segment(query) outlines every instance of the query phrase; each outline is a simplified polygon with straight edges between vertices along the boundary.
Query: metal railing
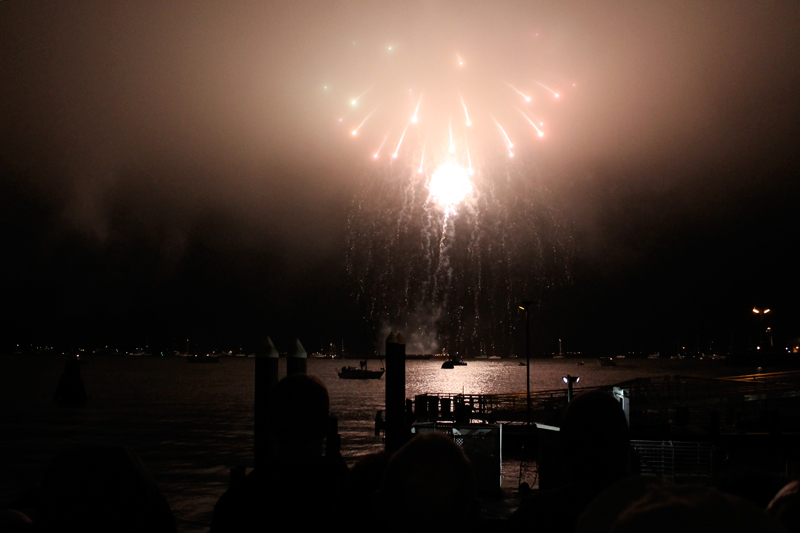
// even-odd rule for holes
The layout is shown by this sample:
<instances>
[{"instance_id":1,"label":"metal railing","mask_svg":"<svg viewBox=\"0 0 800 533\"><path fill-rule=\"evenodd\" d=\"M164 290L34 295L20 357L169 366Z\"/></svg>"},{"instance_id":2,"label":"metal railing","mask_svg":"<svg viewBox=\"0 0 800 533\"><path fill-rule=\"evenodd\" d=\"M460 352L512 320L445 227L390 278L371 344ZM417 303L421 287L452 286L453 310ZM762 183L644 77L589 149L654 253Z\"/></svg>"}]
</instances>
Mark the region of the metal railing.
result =
<instances>
[{"instance_id":1,"label":"metal railing","mask_svg":"<svg viewBox=\"0 0 800 533\"><path fill-rule=\"evenodd\" d=\"M631 445L635 451L639 460L642 475L653 475L673 479L677 477L711 476L713 471L715 447L711 444L706 442L687 442L643 440L632 440Z\"/></svg>"}]
</instances>

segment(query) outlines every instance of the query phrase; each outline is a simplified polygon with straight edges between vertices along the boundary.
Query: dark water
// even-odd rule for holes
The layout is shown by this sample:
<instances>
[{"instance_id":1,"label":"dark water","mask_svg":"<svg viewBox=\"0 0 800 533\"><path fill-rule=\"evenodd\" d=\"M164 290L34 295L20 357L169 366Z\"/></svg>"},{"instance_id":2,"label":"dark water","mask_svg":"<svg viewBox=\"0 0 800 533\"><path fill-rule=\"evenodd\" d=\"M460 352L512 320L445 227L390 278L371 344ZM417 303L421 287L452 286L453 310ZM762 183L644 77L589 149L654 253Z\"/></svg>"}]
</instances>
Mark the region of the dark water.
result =
<instances>
[{"instance_id":1,"label":"dark water","mask_svg":"<svg viewBox=\"0 0 800 533\"><path fill-rule=\"evenodd\" d=\"M212 365L189 365L183 358L91 357L81 371L91 399L85 408L74 409L59 407L51 401L65 362L64 356L30 356L8 355L0 357L0 410L3 438L0 442L0 502L4 507L18 493L36 486L51 458L62 448L91 443L125 443L142 457L171 504L181 532L207 531L214 503L227 487L230 466L252 464L252 416L254 359L231 358ZM381 440L373 435L374 415L384 405L384 380L370 381L339 380L336 374L337 361L309 359L308 371L325 381L331 396L331 410L339 417L344 456L351 459L381 449ZM442 371L438 361L408 361L407 366L407 397L426 392L495 393L525 391L525 369L515 361L470 361L468 366ZM668 374L713 375L745 373L718 365L666 360L624 360L616 367L601 367L593 360L580 367L571 359L537 361L531 368L531 389L556 389L565 387L560 377L569 374L581 376L580 385L590 386L612 384L636 377ZM380 366L378 361L370 361L370 367ZM516 471L507 474L516 478Z\"/></svg>"}]
</instances>

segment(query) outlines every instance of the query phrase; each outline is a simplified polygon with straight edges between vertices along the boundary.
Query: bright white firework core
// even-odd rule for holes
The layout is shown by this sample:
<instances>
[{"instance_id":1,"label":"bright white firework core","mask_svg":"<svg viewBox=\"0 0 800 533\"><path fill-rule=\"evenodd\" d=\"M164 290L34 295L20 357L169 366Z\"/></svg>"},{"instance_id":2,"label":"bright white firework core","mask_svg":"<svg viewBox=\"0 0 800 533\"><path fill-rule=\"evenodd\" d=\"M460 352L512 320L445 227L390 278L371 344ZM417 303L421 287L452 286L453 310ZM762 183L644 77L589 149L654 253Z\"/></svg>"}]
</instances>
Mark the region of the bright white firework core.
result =
<instances>
[{"instance_id":1,"label":"bright white firework core","mask_svg":"<svg viewBox=\"0 0 800 533\"><path fill-rule=\"evenodd\" d=\"M473 185L469 178L468 171L452 161L449 161L439 166L432 175L429 185L430 195L434 200L444 208L446 215L455 214L454 208L472 191Z\"/></svg>"}]
</instances>

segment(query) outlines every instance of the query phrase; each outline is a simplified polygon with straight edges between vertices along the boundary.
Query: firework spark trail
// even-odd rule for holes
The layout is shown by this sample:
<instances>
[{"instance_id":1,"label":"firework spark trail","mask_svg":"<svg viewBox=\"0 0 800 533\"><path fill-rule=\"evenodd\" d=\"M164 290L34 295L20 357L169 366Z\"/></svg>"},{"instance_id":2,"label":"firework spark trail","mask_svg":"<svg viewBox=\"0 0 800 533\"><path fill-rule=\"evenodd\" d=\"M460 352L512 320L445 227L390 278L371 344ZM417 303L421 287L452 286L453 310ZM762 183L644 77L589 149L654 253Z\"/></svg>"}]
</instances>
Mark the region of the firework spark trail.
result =
<instances>
[{"instance_id":1,"label":"firework spark trail","mask_svg":"<svg viewBox=\"0 0 800 533\"><path fill-rule=\"evenodd\" d=\"M462 148L455 141L458 132L454 130L452 115L463 113L464 122L457 121L456 127L472 127L474 119L479 126L470 136L473 148L468 156L472 159L484 157L495 150L491 143L486 143L491 138L490 119L500 128L507 147L509 157L515 157L517 151L526 147L516 147L510 139L520 133L520 124L532 122L528 113L533 114L527 107L523 122L515 122L514 103L519 96L526 105L534 101L533 93L524 91L510 82L498 83L482 79L476 65L466 69L464 58L456 53L457 65L437 70L440 74L437 78L424 69L420 69L421 80L410 80L412 87L406 93L390 83L394 70L385 70L379 86L373 85L348 102L351 109L373 102L376 107L356 126L350 130L351 138L361 134L363 128L367 137L376 137L376 127L388 131L401 133L388 135L385 142L397 144L392 159L400 158L411 140L409 124L414 124L414 140L419 142L423 139L432 140L435 150L431 157L423 158L433 164L439 163L442 155L460 153L460 157L466 157ZM407 94L406 98L414 94L412 106L413 113L401 126L398 122L406 104L396 99L401 94ZM560 94L540 81L531 80L532 85L550 93L556 100ZM431 95L423 109L423 92ZM541 122L532 124L542 136ZM455 71L460 71L457 77L447 80L448 72L453 77ZM426 116L423 124L420 114L422 110ZM386 101L374 102L378 95ZM438 153L439 147L448 151L444 154ZM404 69L396 71L407 73L414 70ZM425 163L421 161L420 167L424 173ZM547 105L544 99L540 99L540 105ZM398 76L396 82L407 81ZM392 55L402 54L399 50ZM346 122L342 116L339 121ZM409 153L414 153L413 146Z\"/></svg>"},{"instance_id":2,"label":"firework spark trail","mask_svg":"<svg viewBox=\"0 0 800 533\"><path fill-rule=\"evenodd\" d=\"M418 121L418 114L419 110L422 100L422 96L420 96L420 98L415 109L414 114L411 118L411 122L416 124Z\"/></svg>"},{"instance_id":3,"label":"firework spark trail","mask_svg":"<svg viewBox=\"0 0 800 533\"><path fill-rule=\"evenodd\" d=\"M568 279L569 224L560 224L549 196L534 184L540 182L525 142L516 148L510 138L529 134L532 126L540 138L544 129L536 115L560 97L558 93L540 82L530 83L530 94L500 80L483 79L477 61L467 62L457 53L457 61L433 72L422 65L419 70L379 70L375 79L381 81L347 102L348 113L341 120L343 128L358 120L361 109L372 109L350 133L354 143L379 146L370 159L377 160L384 151L391 156L370 164L348 222L348 270L371 323L385 327L389 324L405 328L406 338L423 338L427 348L440 344L449 353L482 353L485 345L495 355L513 354L518 300ZM449 166L457 170L435 194L432 181L439 171ZM508 155L503 158L492 120L500 131ZM504 73L505 80L515 80L518 73ZM395 61L402 55L402 49L391 51ZM399 78L411 74L420 78Z\"/></svg>"},{"instance_id":4,"label":"firework spark trail","mask_svg":"<svg viewBox=\"0 0 800 533\"><path fill-rule=\"evenodd\" d=\"M352 136L356 136L358 132L364 125L371 116L376 112L378 108L377 107L370 112L354 130L352 130Z\"/></svg>"},{"instance_id":5,"label":"firework spark trail","mask_svg":"<svg viewBox=\"0 0 800 533\"><path fill-rule=\"evenodd\" d=\"M398 153L402 144L404 138L408 127L408 123L404 129L399 141L396 149L392 156L395 160L398 156Z\"/></svg>"},{"instance_id":6,"label":"firework spark trail","mask_svg":"<svg viewBox=\"0 0 800 533\"><path fill-rule=\"evenodd\" d=\"M438 342L450 353L479 354L483 342L492 354L505 355L515 353L512 344L516 329L516 301L531 290L540 291L560 283L568 269L569 225L560 223L544 191L531 189L529 173L520 171L510 171L493 174L492 179L478 179L473 199L464 205L457 216L445 217L443 208L426 194L426 180L416 172L416 168L386 166L381 174L367 173L350 225L348 269L367 303L367 317L379 324L411 328L423 346L432 346Z\"/></svg>"},{"instance_id":7,"label":"firework spark trail","mask_svg":"<svg viewBox=\"0 0 800 533\"><path fill-rule=\"evenodd\" d=\"M373 158L376 159L379 157L380 152L385 144L388 138L388 135L386 135L375 153L374 152Z\"/></svg>"},{"instance_id":8,"label":"firework spark trail","mask_svg":"<svg viewBox=\"0 0 800 533\"><path fill-rule=\"evenodd\" d=\"M410 215L408 209L410 204L409 197L409 188L412 184L410 183L402 189L403 200L400 205L400 209L397 217L396 218L396 224L393 236L393 242L388 243L390 247L394 247L399 240L404 227L404 223Z\"/></svg>"},{"instance_id":9,"label":"firework spark trail","mask_svg":"<svg viewBox=\"0 0 800 533\"><path fill-rule=\"evenodd\" d=\"M478 326L481 321L480 302L480 297L482 290L482 276L481 247L481 233L479 228L482 226L482 212L477 208L475 215L475 223L472 230L468 250L471 258L475 277L474 283L473 298L474 318L472 332L472 336L476 338L479 336Z\"/></svg>"},{"instance_id":10,"label":"firework spark trail","mask_svg":"<svg viewBox=\"0 0 800 533\"><path fill-rule=\"evenodd\" d=\"M472 166L472 163L469 148L467 142L465 138L465 149L468 163L468 167L467 171L469 175L474 175L474 170Z\"/></svg>"},{"instance_id":11,"label":"firework spark trail","mask_svg":"<svg viewBox=\"0 0 800 533\"><path fill-rule=\"evenodd\" d=\"M519 90L511 84L507 84L510 88L521 96L522 96L526 103L527 103L531 102L532 98L528 95Z\"/></svg>"},{"instance_id":12,"label":"firework spark trail","mask_svg":"<svg viewBox=\"0 0 800 533\"><path fill-rule=\"evenodd\" d=\"M465 123L468 127L472 125L472 123L469 117L469 115L466 104L465 103L463 97L460 96L461 103L464 111L465 117Z\"/></svg>"},{"instance_id":13,"label":"firework spark trail","mask_svg":"<svg viewBox=\"0 0 800 533\"><path fill-rule=\"evenodd\" d=\"M539 85L551 93L554 97L555 98L559 98L560 94L541 82L535 82Z\"/></svg>"},{"instance_id":14,"label":"firework spark trail","mask_svg":"<svg viewBox=\"0 0 800 533\"><path fill-rule=\"evenodd\" d=\"M350 103L352 107L353 106L357 106L359 101L363 97L370 91L371 88L372 87L368 88L360 94L355 98L351 99Z\"/></svg>"},{"instance_id":15,"label":"firework spark trail","mask_svg":"<svg viewBox=\"0 0 800 533\"><path fill-rule=\"evenodd\" d=\"M405 185L402 190L403 194L403 198L402 207L399 214L396 233L399 239L400 231L407 231L412 219L414 208L414 199L416 196L416 189L419 185L417 180L413 179L413 175L411 179L405 180ZM406 169L402 169L401 173Z\"/></svg>"},{"instance_id":16,"label":"firework spark trail","mask_svg":"<svg viewBox=\"0 0 800 533\"><path fill-rule=\"evenodd\" d=\"M348 133L364 137L369 144L371 137L377 145L383 132L390 131L387 143L397 145L391 159L402 157L411 141L431 140L433 150L422 159L420 166L440 164L447 152L465 159L459 128L472 127L469 137L472 163L479 162L482 168L485 164L484 158L496 151L490 124L493 120L501 129L510 157L516 157L527 145L516 146L509 140L519 135L525 122L531 123L532 109L527 105L537 101L537 111L551 104L562 95L540 80L547 79L534 72L525 73L525 69L539 69L534 55L528 63L517 62L516 67L500 74L502 78L487 76L500 66L509 64L505 55L492 57L483 52L468 65L468 59L459 52L451 50L453 61L434 59L448 57L430 47L418 46L395 47L383 45L376 62L369 62L373 69L373 79L366 83L361 72L347 73L347 69L340 69L346 77L335 84L325 84L326 98L340 93L350 111L347 116L352 116L355 109L368 106L375 108L358 124L351 124ZM521 122L514 109L521 97L526 111ZM410 104L411 117L403 117L403 110ZM533 125L542 134L541 122L536 118ZM512 82L521 75L528 77L522 86L519 81ZM554 98L541 98L538 93L546 91ZM463 121L459 117L453 125L452 116L463 112ZM349 120L339 117L344 126ZM416 153L413 144L408 153ZM408 128L408 124L415 124L415 129ZM355 60L352 65L365 64ZM502 48L488 47L499 52ZM346 88L350 82L356 87ZM354 99L349 95L360 93Z\"/></svg>"},{"instance_id":17,"label":"firework spark trail","mask_svg":"<svg viewBox=\"0 0 800 533\"><path fill-rule=\"evenodd\" d=\"M540 129L534 121L530 119L524 111L520 110L519 110L523 117L530 123L532 127L536 130L539 137L543 137L544 136L544 132Z\"/></svg>"},{"instance_id":18,"label":"firework spark trail","mask_svg":"<svg viewBox=\"0 0 800 533\"><path fill-rule=\"evenodd\" d=\"M448 239L448 227L453 231L453 222L449 217L445 217L442 222L441 235L439 240L438 261L436 270L433 277L434 281L433 298L434 303L439 295L440 288L439 283L440 277L444 277L442 303L443 308L447 308L449 292L452 278L452 269L450 266L449 253L449 243L451 239Z\"/></svg>"},{"instance_id":19,"label":"firework spark trail","mask_svg":"<svg viewBox=\"0 0 800 533\"><path fill-rule=\"evenodd\" d=\"M428 292L428 287L433 276L432 265L433 267L432 254L432 245L431 232L433 219L428 211L426 209L425 214L422 218L423 222L420 235L422 244L423 254L425 265L425 271L426 275L422 284L421 303L423 305Z\"/></svg>"},{"instance_id":20,"label":"firework spark trail","mask_svg":"<svg viewBox=\"0 0 800 533\"><path fill-rule=\"evenodd\" d=\"M497 120L493 117L492 117L496 125L497 125L501 132L505 141L509 153L509 157L513 157L513 153L512 149L514 146L510 139L503 128Z\"/></svg>"}]
</instances>

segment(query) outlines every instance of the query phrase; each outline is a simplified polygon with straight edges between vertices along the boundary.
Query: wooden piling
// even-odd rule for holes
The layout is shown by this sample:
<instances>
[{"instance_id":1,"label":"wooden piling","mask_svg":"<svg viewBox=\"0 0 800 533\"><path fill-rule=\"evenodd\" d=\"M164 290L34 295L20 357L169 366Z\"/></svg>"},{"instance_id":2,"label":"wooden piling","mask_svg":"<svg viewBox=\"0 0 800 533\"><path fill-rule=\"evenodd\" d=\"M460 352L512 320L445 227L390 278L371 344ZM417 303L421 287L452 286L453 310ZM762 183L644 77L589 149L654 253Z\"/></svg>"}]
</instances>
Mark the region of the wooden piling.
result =
<instances>
[{"instance_id":1,"label":"wooden piling","mask_svg":"<svg viewBox=\"0 0 800 533\"><path fill-rule=\"evenodd\" d=\"M272 454L272 440L267 419L269 393L278 380L278 370L279 354L268 336L260 348L256 351L255 372L254 428L254 466L265 463Z\"/></svg>"},{"instance_id":2,"label":"wooden piling","mask_svg":"<svg viewBox=\"0 0 800 533\"><path fill-rule=\"evenodd\" d=\"M386 340L385 406L386 410L385 435L385 449L390 452L398 450L408 439L410 432L406 422L405 409L405 341L403 335L392 332Z\"/></svg>"}]
</instances>

